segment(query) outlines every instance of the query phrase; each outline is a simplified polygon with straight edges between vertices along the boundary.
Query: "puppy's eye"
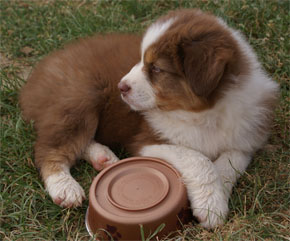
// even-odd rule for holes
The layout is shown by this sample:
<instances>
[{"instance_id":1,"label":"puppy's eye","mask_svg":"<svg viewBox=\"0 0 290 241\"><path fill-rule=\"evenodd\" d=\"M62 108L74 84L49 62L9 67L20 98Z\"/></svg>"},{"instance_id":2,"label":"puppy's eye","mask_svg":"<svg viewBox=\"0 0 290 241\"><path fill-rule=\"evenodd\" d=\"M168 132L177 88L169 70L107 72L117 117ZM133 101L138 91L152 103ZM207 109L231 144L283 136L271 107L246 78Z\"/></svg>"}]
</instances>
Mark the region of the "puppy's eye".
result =
<instances>
[{"instance_id":1,"label":"puppy's eye","mask_svg":"<svg viewBox=\"0 0 290 241\"><path fill-rule=\"evenodd\" d=\"M157 73L161 72L161 69L155 65L151 65L151 71Z\"/></svg>"}]
</instances>

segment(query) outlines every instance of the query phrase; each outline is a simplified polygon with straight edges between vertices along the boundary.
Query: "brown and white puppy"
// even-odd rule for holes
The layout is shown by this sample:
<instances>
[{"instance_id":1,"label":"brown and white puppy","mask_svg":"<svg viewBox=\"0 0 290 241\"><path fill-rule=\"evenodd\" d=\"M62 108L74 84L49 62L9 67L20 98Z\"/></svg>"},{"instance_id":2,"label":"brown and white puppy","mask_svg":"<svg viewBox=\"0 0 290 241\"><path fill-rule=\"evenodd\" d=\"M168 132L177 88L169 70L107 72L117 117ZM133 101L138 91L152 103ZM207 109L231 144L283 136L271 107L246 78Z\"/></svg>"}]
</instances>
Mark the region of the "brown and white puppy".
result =
<instances>
[{"instance_id":1,"label":"brown and white puppy","mask_svg":"<svg viewBox=\"0 0 290 241\"><path fill-rule=\"evenodd\" d=\"M139 37L113 35L84 40L55 53L43 60L36 68L22 91L20 100L24 116L28 119L34 120L38 136L35 148L35 158L48 191L53 200L61 206L79 206L85 196L82 187L70 176L69 169L77 159L84 158L89 161L98 169L119 160L108 147L123 146L133 155L153 156L165 159L179 170L187 187L188 194L194 216L198 218L202 226L211 228L223 223L228 211L228 201L233 185L249 164L252 154L265 143L278 90L278 85L266 75L251 48L239 32L228 27L222 20L198 10L181 10L171 12L158 20L149 27L143 37L141 45L141 56L139 56ZM121 92L123 103L118 92L117 85Z\"/></svg>"}]
</instances>

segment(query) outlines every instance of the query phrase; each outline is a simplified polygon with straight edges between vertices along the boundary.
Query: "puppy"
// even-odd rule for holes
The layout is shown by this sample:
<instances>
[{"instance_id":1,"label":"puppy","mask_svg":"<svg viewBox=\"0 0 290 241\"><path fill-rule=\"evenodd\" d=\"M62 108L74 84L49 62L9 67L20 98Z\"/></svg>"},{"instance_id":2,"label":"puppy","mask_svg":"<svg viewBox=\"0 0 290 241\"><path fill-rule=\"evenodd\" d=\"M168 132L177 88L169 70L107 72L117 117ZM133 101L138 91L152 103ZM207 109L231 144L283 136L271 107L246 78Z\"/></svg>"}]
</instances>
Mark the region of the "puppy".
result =
<instances>
[{"instance_id":1,"label":"puppy","mask_svg":"<svg viewBox=\"0 0 290 241\"><path fill-rule=\"evenodd\" d=\"M98 170L119 160L109 148L124 146L131 155L152 156L166 160L179 170L186 185L193 215L197 217L203 227L212 228L223 223L228 213L228 201L233 186L248 165L254 152L263 146L267 138L278 91L278 85L268 77L260 65L254 52L241 34L229 27L220 19L199 10L176 10L160 18L148 28L142 39L140 50L140 37L128 35L110 35L83 40L54 53L39 63L21 92L20 101L24 117L28 120L33 120L37 131L37 140L35 146L35 159L47 190L55 203L65 207L79 206L85 196L83 189L71 176L69 170L77 159L86 159Z\"/></svg>"}]
</instances>

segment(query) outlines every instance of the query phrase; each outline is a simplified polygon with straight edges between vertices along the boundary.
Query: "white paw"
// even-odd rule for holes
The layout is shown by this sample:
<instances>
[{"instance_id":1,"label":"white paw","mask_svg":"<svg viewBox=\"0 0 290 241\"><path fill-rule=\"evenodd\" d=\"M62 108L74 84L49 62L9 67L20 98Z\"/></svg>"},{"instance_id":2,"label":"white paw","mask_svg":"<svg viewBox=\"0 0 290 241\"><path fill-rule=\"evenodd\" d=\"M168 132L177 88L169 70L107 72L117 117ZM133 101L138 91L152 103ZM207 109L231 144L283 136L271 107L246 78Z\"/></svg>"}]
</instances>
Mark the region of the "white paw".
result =
<instances>
[{"instance_id":1,"label":"white paw","mask_svg":"<svg viewBox=\"0 0 290 241\"><path fill-rule=\"evenodd\" d=\"M197 188L191 189L193 188L188 187L189 198L193 212L193 214L199 221L201 226L209 229L214 228L224 223L229 210L228 207L228 200L227 196L223 190L222 183L218 180L214 183L203 185Z\"/></svg>"},{"instance_id":2,"label":"white paw","mask_svg":"<svg viewBox=\"0 0 290 241\"><path fill-rule=\"evenodd\" d=\"M96 170L101 170L106 167L120 160L118 158L107 146L105 146L95 142L92 142L87 148L84 155L84 159L85 159L91 163Z\"/></svg>"},{"instance_id":3,"label":"white paw","mask_svg":"<svg viewBox=\"0 0 290 241\"><path fill-rule=\"evenodd\" d=\"M82 202L85 198L85 194L83 189L79 184L69 173L65 172L61 172L49 176L45 181L46 189L51 197L53 201L53 202L62 207L74 207L81 206Z\"/></svg>"}]
</instances>

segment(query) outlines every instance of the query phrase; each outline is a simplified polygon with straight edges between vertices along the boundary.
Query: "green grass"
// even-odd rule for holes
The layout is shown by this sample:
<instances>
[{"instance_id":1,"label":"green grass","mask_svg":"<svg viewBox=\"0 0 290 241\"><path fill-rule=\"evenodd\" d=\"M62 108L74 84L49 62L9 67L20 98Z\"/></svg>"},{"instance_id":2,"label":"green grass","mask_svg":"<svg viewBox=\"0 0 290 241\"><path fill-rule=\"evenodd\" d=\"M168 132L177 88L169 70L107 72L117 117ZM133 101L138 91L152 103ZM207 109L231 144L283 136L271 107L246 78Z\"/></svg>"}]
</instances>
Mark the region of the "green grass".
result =
<instances>
[{"instance_id":1,"label":"green grass","mask_svg":"<svg viewBox=\"0 0 290 241\"><path fill-rule=\"evenodd\" d=\"M252 163L235 188L231 198L229 220L224 226L213 231L208 231L196 226L188 225L176 233L176 237L166 240L290 240L289 186L289 37L289 1L222 0L218 1L203 0L189 1L58 1L39 0L31 1L2 0L0 4L1 44L0 48L1 58L1 143L0 190L0 240L90 240L85 228L84 217L88 202L85 201L82 208L74 209L63 209L53 204L44 189L33 162L33 144L35 137L32 125L22 122L17 98L19 89L25 81L33 65L52 50L59 48L69 41L85 36L108 32L127 32L142 33L146 27L159 16L171 9L182 7L198 7L206 11L210 11L223 18L232 26L240 30L246 35L267 71L281 85L281 95L268 145L256 154ZM83 162L72 169L72 174L83 186L87 194L91 181L97 173L88 163Z\"/></svg>"}]
</instances>

